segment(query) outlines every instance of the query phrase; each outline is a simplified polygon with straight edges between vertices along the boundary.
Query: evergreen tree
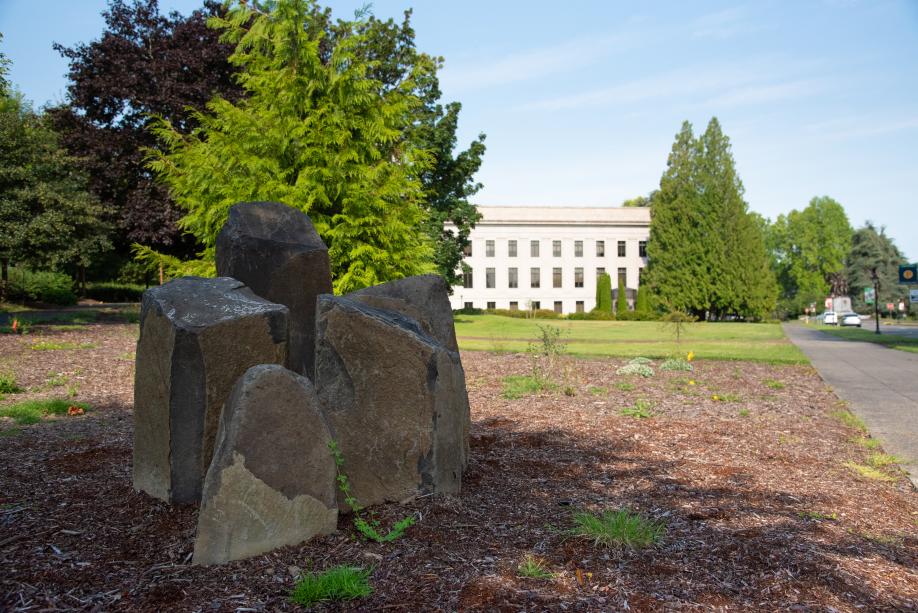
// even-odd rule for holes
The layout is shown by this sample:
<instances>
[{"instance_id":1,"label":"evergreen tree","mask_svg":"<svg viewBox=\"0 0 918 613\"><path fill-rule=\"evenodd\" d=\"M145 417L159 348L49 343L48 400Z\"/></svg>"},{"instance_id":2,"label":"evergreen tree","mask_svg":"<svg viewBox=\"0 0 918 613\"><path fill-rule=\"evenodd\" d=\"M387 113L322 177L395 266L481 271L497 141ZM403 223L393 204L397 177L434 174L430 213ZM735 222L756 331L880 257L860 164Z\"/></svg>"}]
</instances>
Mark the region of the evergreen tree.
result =
<instances>
[{"instance_id":1,"label":"evergreen tree","mask_svg":"<svg viewBox=\"0 0 918 613\"><path fill-rule=\"evenodd\" d=\"M597 278L596 299L596 310L605 313L612 314L611 276L607 273L603 273Z\"/></svg>"},{"instance_id":2,"label":"evergreen tree","mask_svg":"<svg viewBox=\"0 0 918 613\"><path fill-rule=\"evenodd\" d=\"M169 152L151 152L151 166L168 185L177 202L188 212L179 223L205 246L204 258L212 261L215 239L233 203L249 200L278 200L307 212L329 248L335 290L339 293L433 269L433 251L425 232L424 189L419 176L430 167L429 156L406 136L423 101L415 95L416 79L431 73L421 57L409 75L395 87L387 88L370 74L375 65L363 59L357 51L368 43L364 22L338 22L334 42L327 41L322 24L315 24L316 4L307 0L279 0L251 5L241 2L230 7L226 18L212 18L211 24L224 30L223 40L237 46L230 60L237 68L245 95L237 104L219 97L207 104L208 112L194 115L199 127L186 137L163 119L154 128Z\"/></svg>"},{"instance_id":3,"label":"evergreen tree","mask_svg":"<svg viewBox=\"0 0 918 613\"><path fill-rule=\"evenodd\" d=\"M635 300L635 312L643 318L650 318L652 314L650 305L649 292L645 285L638 288Z\"/></svg>"},{"instance_id":4,"label":"evergreen tree","mask_svg":"<svg viewBox=\"0 0 918 613\"><path fill-rule=\"evenodd\" d=\"M686 121L677 135L668 159L667 168L662 177L651 211L650 233L647 247L648 263L643 276L644 286L650 290L655 302L665 311L685 311L703 317L712 301L713 290L709 264L707 260L707 225L700 202L698 182L698 168L699 146L693 135L691 124Z\"/></svg>"},{"instance_id":5,"label":"evergreen tree","mask_svg":"<svg viewBox=\"0 0 918 613\"><path fill-rule=\"evenodd\" d=\"M905 293L902 287L898 285L898 266L908 262L892 239L885 234L885 228L881 227L877 229L870 221L857 231L852 236L851 248L845 263L845 270L854 309L865 310L869 309L864 300L864 288L873 288L872 269L876 269L879 280L879 294L878 299L881 304L898 301Z\"/></svg>"},{"instance_id":6,"label":"evergreen tree","mask_svg":"<svg viewBox=\"0 0 918 613\"><path fill-rule=\"evenodd\" d=\"M620 314L628 312L628 305L626 289L624 281L620 279L619 281L616 302L616 313Z\"/></svg>"}]
</instances>

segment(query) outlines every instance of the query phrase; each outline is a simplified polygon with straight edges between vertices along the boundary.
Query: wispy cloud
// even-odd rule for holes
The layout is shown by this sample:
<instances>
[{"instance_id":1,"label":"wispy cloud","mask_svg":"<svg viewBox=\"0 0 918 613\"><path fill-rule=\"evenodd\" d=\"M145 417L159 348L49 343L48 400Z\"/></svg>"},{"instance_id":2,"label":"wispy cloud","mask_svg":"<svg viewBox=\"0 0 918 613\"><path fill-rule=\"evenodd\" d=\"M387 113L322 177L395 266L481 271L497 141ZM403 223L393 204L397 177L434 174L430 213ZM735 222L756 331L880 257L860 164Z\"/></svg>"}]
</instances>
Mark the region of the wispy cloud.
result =
<instances>
[{"instance_id":1,"label":"wispy cloud","mask_svg":"<svg viewBox=\"0 0 918 613\"><path fill-rule=\"evenodd\" d=\"M770 103L802 98L821 93L830 87L832 82L826 79L814 78L751 85L729 89L721 94L710 98L703 102L700 106L731 107Z\"/></svg>"},{"instance_id":2,"label":"wispy cloud","mask_svg":"<svg viewBox=\"0 0 918 613\"><path fill-rule=\"evenodd\" d=\"M831 140L846 140L914 130L918 130L918 113L911 115L890 118L886 112L881 115L848 117L832 119L811 124L806 127L806 131L820 134Z\"/></svg>"},{"instance_id":3,"label":"wispy cloud","mask_svg":"<svg viewBox=\"0 0 918 613\"><path fill-rule=\"evenodd\" d=\"M483 59L479 62L454 65L447 63L441 73L441 79L445 88L454 91L478 89L530 80L581 68L600 61L612 54L632 47L642 41L636 32L630 31L601 37L579 38L548 46L511 53L493 61Z\"/></svg>"}]
</instances>

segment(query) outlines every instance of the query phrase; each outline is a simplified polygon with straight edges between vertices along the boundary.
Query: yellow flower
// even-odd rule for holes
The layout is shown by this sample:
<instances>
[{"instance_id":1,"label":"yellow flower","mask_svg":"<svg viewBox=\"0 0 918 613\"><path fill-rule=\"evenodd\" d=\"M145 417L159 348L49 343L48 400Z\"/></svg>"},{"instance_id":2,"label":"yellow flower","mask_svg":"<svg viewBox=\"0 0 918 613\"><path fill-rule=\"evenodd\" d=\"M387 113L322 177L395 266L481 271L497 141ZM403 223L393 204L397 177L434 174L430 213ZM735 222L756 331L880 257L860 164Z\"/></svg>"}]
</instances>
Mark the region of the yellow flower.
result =
<instances>
[{"instance_id":1,"label":"yellow flower","mask_svg":"<svg viewBox=\"0 0 918 613\"><path fill-rule=\"evenodd\" d=\"M693 380L689 380L688 384L693 386L694 384L695 386L695 381Z\"/></svg>"},{"instance_id":2,"label":"yellow flower","mask_svg":"<svg viewBox=\"0 0 918 613\"><path fill-rule=\"evenodd\" d=\"M719 400L719 396L718 395L714 395L713 394L712 399L716 401L717 400Z\"/></svg>"},{"instance_id":3,"label":"yellow flower","mask_svg":"<svg viewBox=\"0 0 918 613\"><path fill-rule=\"evenodd\" d=\"M694 355L695 355L693 351L689 351L687 355L687 361L690 362L694 359Z\"/></svg>"}]
</instances>

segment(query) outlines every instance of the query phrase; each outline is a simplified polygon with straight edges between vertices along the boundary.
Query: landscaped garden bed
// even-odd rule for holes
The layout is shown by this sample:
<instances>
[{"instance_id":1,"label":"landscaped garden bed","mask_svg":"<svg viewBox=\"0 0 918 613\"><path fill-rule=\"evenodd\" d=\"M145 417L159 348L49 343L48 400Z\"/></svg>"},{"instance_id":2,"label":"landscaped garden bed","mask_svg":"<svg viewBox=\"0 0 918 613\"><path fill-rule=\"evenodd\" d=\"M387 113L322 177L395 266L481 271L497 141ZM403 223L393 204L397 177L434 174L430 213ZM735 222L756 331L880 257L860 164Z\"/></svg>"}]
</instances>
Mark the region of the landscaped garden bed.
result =
<instances>
[{"instance_id":1,"label":"landscaped garden bed","mask_svg":"<svg viewBox=\"0 0 918 613\"><path fill-rule=\"evenodd\" d=\"M385 544L363 542L348 517L340 517L338 533L240 562L214 567L191 567L196 509L171 507L131 489L133 353L137 326L117 323L90 323L78 326L34 324L28 334L0 334L0 371L18 390L4 394L0 410L28 400L60 399L87 409L81 414L47 412L32 424L16 424L16 417L0 417L0 608L139 610L270 610L298 608L289 600L298 577L344 565L368 570L369 596L317 605L320 610L658 610L662 608L756 610L908 610L918 599L918 494L809 366L694 359L691 370L662 370L663 360L650 361L651 376L617 374L630 358L561 358L533 379L533 358L527 354L463 353L472 411L471 459L460 498L418 498L376 508L382 526L411 514L418 520L401 539Z\"/></svg>"}]
</instances>

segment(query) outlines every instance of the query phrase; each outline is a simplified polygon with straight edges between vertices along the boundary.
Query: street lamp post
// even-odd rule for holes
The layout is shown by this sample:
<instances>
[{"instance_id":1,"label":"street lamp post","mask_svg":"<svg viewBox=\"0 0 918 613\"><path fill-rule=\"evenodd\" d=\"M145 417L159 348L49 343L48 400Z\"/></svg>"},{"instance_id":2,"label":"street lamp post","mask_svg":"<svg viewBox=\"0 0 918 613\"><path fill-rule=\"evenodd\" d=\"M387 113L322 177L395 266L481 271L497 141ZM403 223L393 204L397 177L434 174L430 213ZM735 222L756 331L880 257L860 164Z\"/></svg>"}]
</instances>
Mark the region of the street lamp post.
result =
<instances>
[{"instance_id":1,"label":"street lamp post","mask_svg":"<svg viewBox=\"0 0 918 613\"><path fill-rule=\"evenodd\" d=\"M876 266L871 269L871 278L873 282L874 290L875 321L875 333L880 335L879 312L879 278Z\"/></svg>"}]
</instances>

